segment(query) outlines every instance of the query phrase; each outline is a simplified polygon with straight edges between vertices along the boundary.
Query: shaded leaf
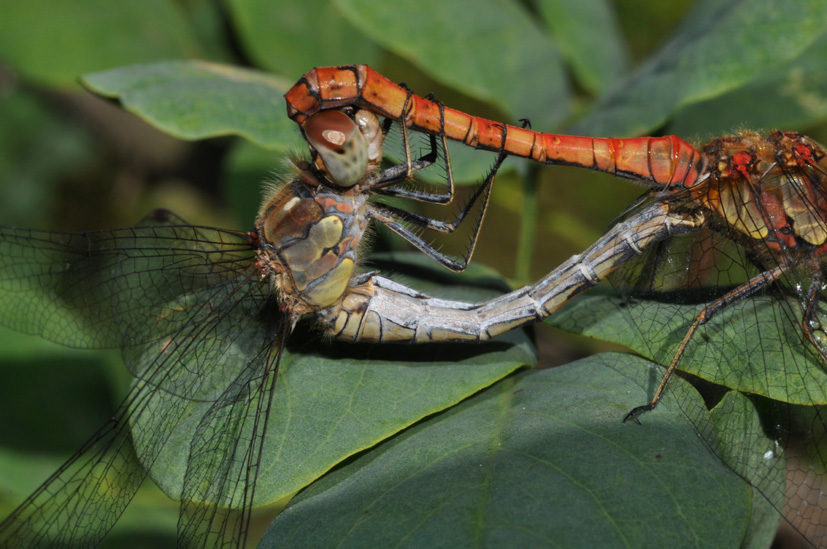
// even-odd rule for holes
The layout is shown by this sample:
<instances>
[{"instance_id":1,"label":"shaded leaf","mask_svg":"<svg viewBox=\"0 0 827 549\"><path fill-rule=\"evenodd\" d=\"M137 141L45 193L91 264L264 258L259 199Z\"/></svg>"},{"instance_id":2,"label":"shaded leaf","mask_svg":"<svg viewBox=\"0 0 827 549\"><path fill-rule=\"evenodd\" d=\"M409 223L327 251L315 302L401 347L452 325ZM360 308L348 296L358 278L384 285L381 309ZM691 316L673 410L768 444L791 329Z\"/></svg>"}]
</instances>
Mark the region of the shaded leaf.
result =
<instances>
[{"instance_id":1,"label":"shaded leaf","mask_svg":"<svg viewBox=\"0 0 827 549\"><path fill-rule=\"evenodd\" d=\"M337 4L353 25L387 49L412 63L429 76L467 95L498 107L513 121L520 118L530 118L536 127L547 128L558 124L568 112L569 100L568 82L559 54L548 36L544 35L529 15L519 4L502 0L483 0L475 2L472 7L462 3L423 0L388 3L378 3L367 0L335 0ZM474 56L461 55L473 50Z\"/></svg>"},{"instance_id":2,"label":"shaded leaf","mask_svg":"<svg viewBox=\"0 0 827 549\"><path fill-rule=\"evenodd\" d=\"M172 58L194 57L200 55L200 49L190 25L176 2L168 0L148 0L140 3L108 0L34 0L27 2L0 0L0 60L11 65L26 77L48 85L73 88L81 74L129 64Z\"/></svg>"},{"instance_id":3,"label":"shaded leaf","mask_svg":"<svg viewBox=\"0 0 827 549\"><path fill-rule=\"evenodd\" d=\"M708 422L703 413L688 419L671 401L646 418L643 427L619 422L628 407L647 398L645 383L649 368L643 360L627 355L599 355L558 368L517 375L448 411L423 422L327 476L303 493L275 520L262 542L268 546L468 546L471 539L474 546L673 546L677 545L738 546L746 530L751 500L749 487L728 469L701 442L691 421ZM703 405L697 393L683 382L675 386L676 395L694 400L699 411Z\"/></svg>"},{"instance_id":4,"label":"shaded leaf","mask_svg":"<svg viewBox=\"0 0 827 549\"><path fill-rule=\"evenodd\" d=\"M123 107L158 128L176 137L193 140L226 135L240 135L264 147L283 151L291 147L296 147L300 137L291 121L287 118L282 96L292 83L257 71L211 63L194 61L190 62L164 62L127 67L83 76L82 82L92 91L105 97L117 99Z\"/></svg>"},{"instance_id":5,"label":"shaded leaf","mask_svg":"<svg viewBox=\"0 0 827 549\"><path fill-rule=\"evenodd\" d=\"M816 0L797 0L785 3L782 10L774 0L708 0L698 4L675 33L674 38L641 66L596 102L594 110L571 129L571 133L583 135L618 136L643 134L662 124L680 107L717 97L747 84L769 70L775 70L784 63L797 57L827 30L827 4Z\"/></svg>"},{"instance_id":6,"label":"shaded leaf","mask_svg":"<svg viewBox=\"0 0 827 549\"><path fill-rule=\"evenodd\" d=\"M543 19L553 33L555 43L585 89L595 95L603 93L628 70L629 56L624 38L619 27L614 6L605 0L583 0L576 2L567 2L563 0L536 0L535 4Z\"/></svg>"},{"instance_id":7,"label":"shaded leaf","mask_svg":"<svg viewBox=\"0 0 827 549\"><path fill-rule=\"evenodd\" d=\"M351 25L330 0L286 0L275 3L265 0L229 0L226 4L242 44L257 65L295 80L313 67L349 64L375 64L381 54L370 39ZM383 4L377 4L369 9L379 9Z\"/></svg>"},{"instance_id":8,"label":"shaded leaf","mask_svg":"<svg viewBox=\"0 0 827 549\"><path fill-rule=\"evenodd\" d=\"M792 128L801 130L827 118L827 74L823 69L827 61L827 35L824 35L799 57L772 70L767 71L748 84L711 100L690 105L680 110L669 124L669 130L681 135L706 137L710 135L720 135L738 131L746 122L750 125L748 129L765 130Z\"/></svg>"},{"instance_id":9,"label":"shaded leaf","mask_svg":"<svg viewBox=\"0 0 827 549\"><path fill-rule=\"evenodd\" d=\"M6 225L42 226L50 222L54 205L58 197L55 192L62 178L73 177L84 177L87 171L96 161L94 143L82 129L68 120L54 117L43 102L19 89L6 94L0 104L0 217Z\"/></svg>"},{"instance_id":10,"label":"shaded leaf","mask_svg":"<svg viewBox=\"0 0 827 549\"><path fill-rule=\"evenodd\" d=\"M222 180L223 193L238 225L243 227L250 226L257 215L261 204L265 184L282 182L283 176L290 176L291 168L284 154L269 150L247 141L241 141L229 153L225 167L226 177Z\"/></svg>"}]
</instances>

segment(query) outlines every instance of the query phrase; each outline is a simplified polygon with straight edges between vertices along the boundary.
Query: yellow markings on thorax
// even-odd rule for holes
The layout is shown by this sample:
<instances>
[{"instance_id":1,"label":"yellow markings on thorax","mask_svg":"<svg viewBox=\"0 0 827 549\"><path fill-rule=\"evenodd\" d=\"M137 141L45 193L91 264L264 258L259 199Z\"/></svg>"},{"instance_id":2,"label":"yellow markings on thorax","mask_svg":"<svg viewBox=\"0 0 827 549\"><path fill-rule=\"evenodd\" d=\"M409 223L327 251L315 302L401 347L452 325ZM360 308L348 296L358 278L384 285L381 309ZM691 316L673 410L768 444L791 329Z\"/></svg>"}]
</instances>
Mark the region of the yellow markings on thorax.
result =
<instances>
[{"instance_id":1,"label":"yellow markings on thorax","mask_svg":"<svg viewBox=\"0 0 827 549\"><path fill-rule=\"evenodd\" d=\"M315 306L324 307L330 305L344 293L354 268L354 263L349 257L341 260L335 249L342 239L344 228L340 217L330 215L311 225L307 237L288 247L283 251L282 255L292 274L296 289L303 293L305 301Z\"/></svg>"},{"instance_id":2,"label":"yellow markings on thorax","mask_svg":"<svg viewBox=\"0 0 827 549\"><path fill-rule=\"evenodd\" d=\"M800 175L794 175L786 178L786 184L781 186L783 197L784 212L793 220L796 235L808 243L817 246L822 245L827 239L827 227L821 216L824 212L817 209L819 205L818 197L814 194L812 186L804 184Z\"/></svg>"},{"instance_id":3,"label":"yellow markings on thorax","mask_svg":"<svg viewBox=\"0 0 827 549\"><path fill-rule=\"evenodd\" d=\"M764 239L769 233L769 228L763 218L760 207L752 190L748 185L727 180L720 186L720 212L728 222L737 230L755 239Z\"/></svg>"}]
</instances>

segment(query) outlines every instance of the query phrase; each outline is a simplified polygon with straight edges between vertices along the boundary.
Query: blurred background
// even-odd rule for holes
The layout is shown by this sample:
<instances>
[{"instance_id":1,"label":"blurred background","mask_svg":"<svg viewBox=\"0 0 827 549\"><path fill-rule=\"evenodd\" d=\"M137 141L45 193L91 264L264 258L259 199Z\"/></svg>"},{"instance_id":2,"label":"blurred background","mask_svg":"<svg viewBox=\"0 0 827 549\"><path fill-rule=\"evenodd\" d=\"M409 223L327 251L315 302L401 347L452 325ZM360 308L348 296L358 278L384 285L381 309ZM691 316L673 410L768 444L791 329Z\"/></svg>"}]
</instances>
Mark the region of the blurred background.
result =
<instances>
[{"instance_id":1,"label":"blurred background","mask_svg":"<svg viewBox=\"0 0 827 549\"><path fill-rule=\"evenodd\" d=\"M203 60L259 69L283 82L282 93L312 66L364 63L421 94L433 93L448 106L510 124L528 118L534 129L596 136L678 135L694 144L744 128L796 130L827 142L827 15L818 2L789 2L781 13L773 1L683 0L657 3L635 0L487 0L464 3L423 0L380 3L363 0L148 0L139 3L122 0L0 0L0 224L69 231L132 225L153 208L167 207L192 223L250 230L260 198L260 182L277 178L289 156L303 153L300 132L288 124L280 140L265 147L227 131L192 141L155 128L145 104L100 98L82 87L80 76L123 66L166 60ZM49 473L110 414L129 381L116 352L89 354L2 332L0 343L0 516ZM530 282L593 242L643 189L624 180L565 167L539 168L511 159L498 179L475 257L518 285ZM543 328L539 342L546 364L565 362L588 350L588 343ZM460 184L478 183L495 158L490 153L469 153L456 145L450 150ZM175 513L158 513L159 530L174 529ZM404 249L405 244L379 234L377 248ZM157 511L161 495L148 495L146 509ZM286 118L280 96L275 96L273 115ZM465 241L444 244L449 251L460 251Z\"/></svg>"}]
</instances>

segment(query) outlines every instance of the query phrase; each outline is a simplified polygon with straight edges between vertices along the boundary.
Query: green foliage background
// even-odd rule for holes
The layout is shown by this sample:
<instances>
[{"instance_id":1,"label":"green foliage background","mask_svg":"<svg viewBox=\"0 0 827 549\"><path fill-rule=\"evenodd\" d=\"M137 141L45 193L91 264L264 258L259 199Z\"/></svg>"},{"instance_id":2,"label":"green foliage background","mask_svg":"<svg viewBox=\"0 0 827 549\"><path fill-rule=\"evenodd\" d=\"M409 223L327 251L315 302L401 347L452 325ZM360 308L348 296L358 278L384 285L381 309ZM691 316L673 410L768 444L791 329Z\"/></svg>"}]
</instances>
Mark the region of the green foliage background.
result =
<instances>
[{"instance_id":1,"label":"green foliage background","mask_svg":"<svg viewBox=\"0 0 827 549\"><path fill-rule=\"evenodd\" d=\"M71 230L130 225L152 208L164 206L193 222L248 230L259 201L259 182L282 169L285 156L301 150L300 134L284 116L281 93L313 66L364 63L424 94L433 92L448 105L496 120L530 119L535 129L612 136L673 133L699 141L743 127L802 131L823 142L827 115L827 10L819 0L785 2L783 9L771 0L706 0L695 3L591 0L587 2L482 0L474 2L406 1L386 4L359 0L218 1L0 0L0 224ZM731 487L717 500L702 483L677 470L656 472L636 456L628 461L644 475L639 480L623 467L624 460L583 441L624 435L615 423L630 406L646 400L646 387L627 401L613 403L601 384L620 385L614 359L608 369L592 362L570 378L516 377L382 445L314 485L274 526L273 543L298 544L303 531L324 536L316 542L351 541L342 532L367 523L359 538L424 544L435 539L496 544L502 531L535 530L537 522L523 523L527 497L551 503L536 521L561 520L532 541L566 543L562 533L578 522L595 536L589 544L637 545L661 533L697 545L766 544L769 534L747 526L749 501L743 487ZM0 405L0 436L2 463L0 514L38 485L108 414L130 381L115 354L75 352L6 332L0 342L0 386L15 389ZM558 167L535 171L516 160L498 182L476 259L524 284L586 247L640 190L614 178ZM482 434L461 444L478 452L456 458L467 465L483 455L516 472L537 471L511 457L558 465L573 483L578 466L598 471L596 486L581 487L582 502L508 488L556 484L551 480L463 477L439 458L453 451L425 445L457 441L456 424L465 435ZM147 62L201 60L253 67L268 72L248 77L262 89L232 88L233 78L204 78L192 63L137 83L102 71ZM141 493L125 526L134 542L173 531L177 506L152 489ZM517 405L511 395L545 381L579 393L576 417L543 417L567 409L564 397L528 392ZM459 173L468 184L483 174L493 159L453 148ZM417 487L442 486L441 499L414 499L410 490L386 486L399 478L427 477ZM678 481L669 502L647 508L644 485ZM682 534L664 508L685 509L687 501L697 514ZM724 514L709 502L736 500L739 493L744 512L728 512L727 526L709 521ZM544 428L528 432L518 409L536 410ZM84 81L99 93L117 100L131 115L83 90L78 78L95 73ZM369 505L358 498L383 502L372 523L354 511ZM707 492L705 496L678 495L678 483ZM568 345L543 331L542 347ZM680 431L664 411L658 428ZM477 506L460 504L457 494L471 494ZM309 522L313 516L336 517L322 526ZM668 434L658 433L661 447L674 447ZM492 413L488 428L473 424ZM725 471L711 483L731 483ZM678 465L701 458L689 454ZM544 455L553 446L562 456ZM520 232L521 221L536 221ZM404 448L426 448L420 455ZM536 185L520 184L527 175Z\"/></svg>"}]
</instances>

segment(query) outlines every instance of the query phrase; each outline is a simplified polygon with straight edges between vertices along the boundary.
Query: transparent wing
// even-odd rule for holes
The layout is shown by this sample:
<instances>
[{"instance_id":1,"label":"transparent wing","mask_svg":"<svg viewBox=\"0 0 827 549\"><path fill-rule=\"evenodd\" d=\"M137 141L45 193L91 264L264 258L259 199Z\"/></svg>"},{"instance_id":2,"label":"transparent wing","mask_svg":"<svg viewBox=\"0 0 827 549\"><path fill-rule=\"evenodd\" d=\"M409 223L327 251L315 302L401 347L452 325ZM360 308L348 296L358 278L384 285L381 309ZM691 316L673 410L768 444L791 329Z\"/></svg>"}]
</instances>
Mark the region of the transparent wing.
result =
<instances>
[{"instance_id":1,"label":"transparent wing","mask_svg":"<svg viewBox=\"0 0 827 549\"><path fill-rule=\"evenodd\" d=\"M12 230L4 232L6 244L13 236L13 250L26 252L29 266L4 280L4 292L13 287L35 292L35 284L23 284L21 273L42 273L37 283L60 281L62 289L50 295L59 303L42 300L28 310L47 312L58 310L68 303L79 303L82 323L105 317L110 323L124 322L115 328L100 327L84 345L121 342L138 325L149 326L128 340L123 353L138 375L131 390L108 422L67 462L0 524L0 546L18 547L53 545L86 547L97 543L113 526L159 457L180 456L190 486L220 486L203 494L192 488L183 491L185 498L210 504L228 502L249 509L252 498L235 498L234 493L253 493L255 475L239 475L239 463L255 465L260 448L260 438L266 425L268 400L258 396L271 390L275 382L275 342L286 334L279 308L249 259L251 247L239 234L183 225L175 218L165 215L162 222L175 220L174 224L99 232L90 240L87 236ZM226 517L186 512L190 503L185 503L180 530L185 535L204 529L215 533L210 542L193 535L191 545L212 546L216 536L232 541L243 538L247 522L236 524ZM37 328L68 339L71 324L43 321ZM128 318L122 293L132 287L139 322ZM202 424L184 448L176 437L191 423ZM181 495L181 487L160 479L162 488L170 495ZM95 254L83 254L80 242L95 243ZM63 270L63 258L70 258L78 270ZM153 287L165 294L160 298L148 294ZM51 271L46 257L58 261ZM81 289L92 290L94 299L84 295ZM70 289L67 280L72 280L78 288Z\"/></svg>"},{"instance_id":2,"label":"transparent wing","mask_svg":"<svg viewBox=\"0 0 827 549\"><path fill-rule=\"evenodd\" d=\"M229 543L233 546L244 547L252 508L255 501L255 488L260 474L261 458L281 356L290 327L288 323L282 323L280 331L271 334L272 346L263 347L257 361L262 367L251 377L239 376L207 411L199 423L193 438L182 491L182 505L179 523L179 541L190 547L218 547Z\"/></svg>"},{"instance_id":3,"label":"transparent wing","mask_svg":"<svg viewBox=\"0 0 827 549\"><path fill-rule=\"evenodd\" d=\"M822 348L806 334L806 328L821 329L826 294L819 282L821 274L818 262L802 261L800 257L782 256L759 241L751 243L725 227L715 227L664 240L618 270L614 282L623 297L617 302L632 322L619 319L611 301L594 299L583 302L589 312L576 321L590 333L606 335L663 365L669 365L681 346L690 324L713 303L781 261L788 261L789 267L779 279L744 298L728 302L702 323L683 351L677 368L710 383L697 384L714 416L732 405L725 390L734 389L749 396L749 403L764 423L750 446L727 446L727 440L740 440L748 427L731 420L715 421L715 432L701 431L705 439L734 470L743 476L800 531L812 540L823 539L825 520L811 517L826 516L819 471L827 470L827 456L824 452L827 382ZM614 327L608 327L601 319L614 318ZM684 401L680 404L691 418L693 413ZM815 313L807 320L809 303Z\"/></svg>"},{"instance_id":4,"label":"transparent wing","mask_svg":"<svg viewBox=\"0 0 827 549\"><path fill-rule=\"evenodd\" d=\"M246 234L189 225L167 210L157 210L142 220L139 227L78 233L63 233L4 227L0 229L0 300L5 306L0 322L13 330L38 335L71 347L112 348L159 339L177 327L155 321L163 318L164 309L184 306L180 296L233 279L254 261L254 251Z\"/></svg>"}]
</instances>

